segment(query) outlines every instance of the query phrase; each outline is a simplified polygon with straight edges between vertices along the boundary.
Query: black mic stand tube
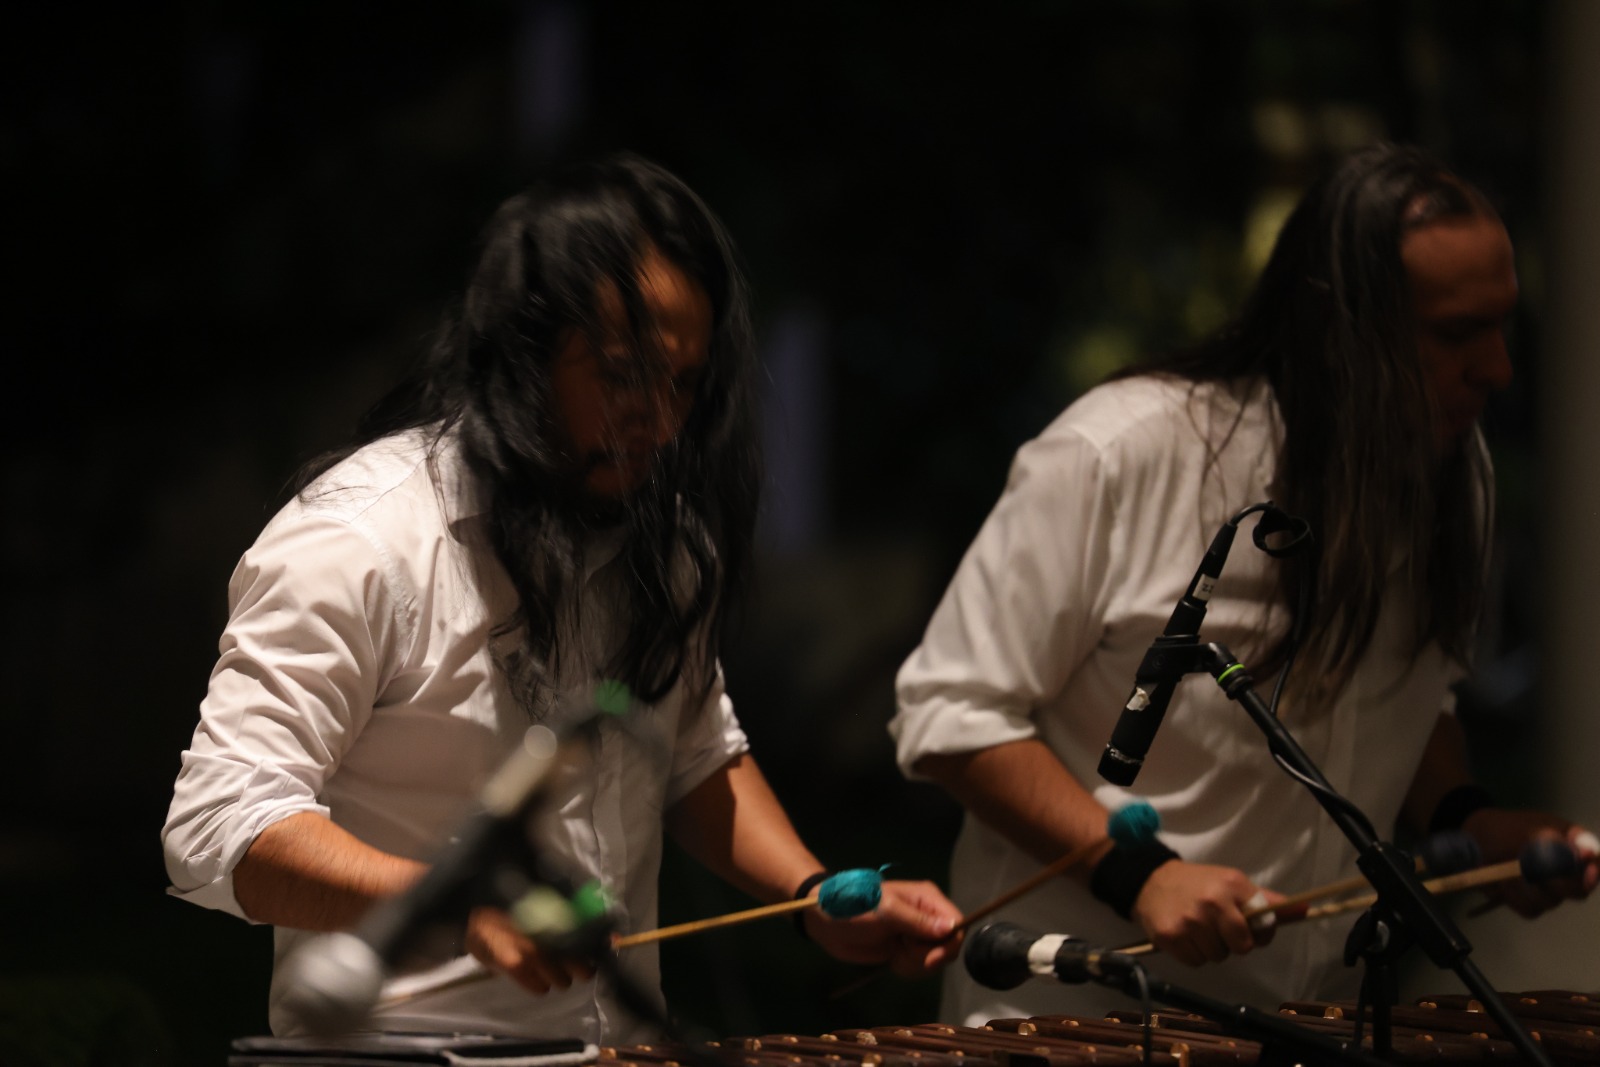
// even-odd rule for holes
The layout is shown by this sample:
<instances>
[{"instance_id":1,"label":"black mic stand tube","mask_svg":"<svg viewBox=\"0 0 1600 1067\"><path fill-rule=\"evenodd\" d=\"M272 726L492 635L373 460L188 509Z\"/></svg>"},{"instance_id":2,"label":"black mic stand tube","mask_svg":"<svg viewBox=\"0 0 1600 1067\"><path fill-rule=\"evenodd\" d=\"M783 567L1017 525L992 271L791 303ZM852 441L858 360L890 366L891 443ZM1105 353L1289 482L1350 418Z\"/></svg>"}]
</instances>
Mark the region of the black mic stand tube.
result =
<instances>
[{"instance_id":1,"label":"black mic stand tube","mask_svg":"<svg viewBox=\"0 0 1600 1067\"><path fill-rule=\"evenodd\" d=\"M1369 967L1381 968L1363 987L1374 992L1374 1048L1380 1055L1388 1052L1393 960L1414 940L1437 966L1453 970L1529 1063L1551 1067L1550 1062L1470 958L1471 945L1416 877L1413 860L1396 847L1379 839L1371 826L1350 801L1340 796L1254 690L1252 677L1226 647L1216 642L1197 647L1200 661L1195 668L1211 673L1228 698L1240 704L1263 732L1275 757L1313 786L1314 797L1357 850L1357 866L1375 890L1378 900L1351 932L1369 935L1369 943L1347 945L1346 961L1351 964L1356 953L1366 958Z\"/></svg>"},{"instance_id":2,"label":"black mic stand tube","mask_svg":"<svg viewBox=\"0 0 1600 1067\"><path fill-rule=\"evenodd\" d=\"M1299 1064L1347 1064L1373 1067L1384 1062L1361 1052L1358 1047L1346 1047L1277 1015L1248 1005L1227 1003L1174 984L1145 975L1143 987L1130 975L1102 974L1092 979L1136 998L1146 991L1150 999L1210 1020L1221 1025L1230 1033L1262 1044L1260 1064L1294 1063Z\"/></svg>"}]
</instances>

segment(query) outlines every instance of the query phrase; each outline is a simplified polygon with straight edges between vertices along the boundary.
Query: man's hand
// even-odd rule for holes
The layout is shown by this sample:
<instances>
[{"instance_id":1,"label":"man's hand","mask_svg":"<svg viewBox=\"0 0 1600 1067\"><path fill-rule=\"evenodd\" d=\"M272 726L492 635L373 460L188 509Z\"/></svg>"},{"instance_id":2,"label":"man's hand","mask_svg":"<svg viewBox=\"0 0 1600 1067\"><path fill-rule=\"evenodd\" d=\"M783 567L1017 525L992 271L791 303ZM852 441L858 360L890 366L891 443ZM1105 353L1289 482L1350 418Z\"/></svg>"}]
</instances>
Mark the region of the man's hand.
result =
<instances>
[{"instance_id":1,"label":"man's hand","mask_svg":"<svg viewBox=\"0 0 1600 1067\"><path fill-rule=\"evenodd\" d=\"M1508 881L1488 888L1489 898L1506 904L1525 917L1534 917L1568 899L1583 899L1589 896L1600 882L1600 853L1593 833L1560 817L1540 812L1484 808L1475 812L1464 821L1462 829L1477 841L1486 865L1519 858L1523 847L1536 838L1555 838L1565 841L1577 854L1580 866L1576 877L1556 879L1536 884L1522 880Z\"/></svg>"},{"instance_id":2,"label":"man's hand","mask_svg":"<svg viewBox=\"0 0 1600 1067\"><path fill-rule=\"evenodd\" d=\"M932 882L884 881L880 903L874 911L848 920L830 919L818 909L806 910L803 919L808 936L831 955L848 963L887 964L898 974L910 978L950 963L958 955L962 938L948 936L962 914Z\"/></svg>"},{"instance_id":3,"label":"man's hand","mask_svg":"<svg viewBox=\"0 0 1600 1067\"><path fill-rule=\"evenodd\" d=\"M538 946L518 929L508 914L497 908L481 907L474 910L469 917L465 941L468 951L490 971L503 973L534 994L567 989L576 981L586 981L593 977L593 969L574 959L553 957L542 954Z\"/></svg>"},{"instance_id":4,"label":"man's hand","mask_svg":"<svg viewBox=\"0 0 1600 1067\"><path fill-rule=\"evenodd\" d=\"M1243 913L1251 904L1274 903L1285 898L1280 894L1258 889L1243 873L1232 868L1172 860L1157 868L1141 890L1131 914L1159 950L1188 965L1222 961L1232 954L1243 954L1272 940L1273 926L1259 922L1254 930Z\"/></svg>"}]
</instances>

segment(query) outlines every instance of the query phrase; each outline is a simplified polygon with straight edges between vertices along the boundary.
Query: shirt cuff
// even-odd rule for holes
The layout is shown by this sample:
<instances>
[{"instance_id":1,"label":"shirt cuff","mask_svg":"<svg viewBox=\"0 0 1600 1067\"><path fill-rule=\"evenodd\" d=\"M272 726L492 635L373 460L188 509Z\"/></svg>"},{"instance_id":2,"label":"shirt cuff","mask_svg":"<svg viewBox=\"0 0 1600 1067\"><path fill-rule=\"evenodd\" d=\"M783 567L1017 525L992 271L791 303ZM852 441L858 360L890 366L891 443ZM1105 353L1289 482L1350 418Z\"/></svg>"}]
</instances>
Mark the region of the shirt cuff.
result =
<instances>
[{"instance_id":1,"label":"shirt cuff","mask_svg":"<svg viewBox=\"0 0 1600 1067\"><path fill-rule=\"evenodd\" d=\"M664 798L666 806L670 807L735 757L749 751L748 740L733 711L731 699L724 693L718 693L708 707L701 709L699 718L685 735L679 737Z\"/></svg>"},{"instance_id":2,"label":"shirt cuff","mask_svg":"<svg viewBox=\"0 0 1600 1067\"><path fill-rule=\"evenodd\" d=\"M181 890L174 886L168 887L167 894L178 899L204 907L222 911L242 919L254 925L262 925L244 913L234 894L232 874L229 872L211 883L189 890Z\"/></svg>"},{"instance_id":3,"label":"shirt cuff","mask_svg":"<svg viewBox=\"0 0 1600 1067\"><path fill-rule=\"evenodd\" d=\"M1011 742L1031 739L1037 736L1037 728L1032 719L1024 713L946 702L928 702L914 706L904 706L889 727L897 745L897 761L903 772L910 780L930 780L914 771L915 764L925 756L972 752Z\"/></svg>"},{"instance_id":4,"label":"shirt cuff","mask_svg":"<svg viewBox=\"0 0 1600 1067\"><path fill-rule=\"evenodd\" d=\"M202 817L210 805L199 804L170 822L163 837L173 886L168 892L175 897L251 921L237 901L233 885L233 871L258 836L270 826L290 816L306 812L329 818L330 810L307 791L301 782L271 764L257 763L237 795L225 804L229 811L218 823Z\"/></svg>"}]
</instances>

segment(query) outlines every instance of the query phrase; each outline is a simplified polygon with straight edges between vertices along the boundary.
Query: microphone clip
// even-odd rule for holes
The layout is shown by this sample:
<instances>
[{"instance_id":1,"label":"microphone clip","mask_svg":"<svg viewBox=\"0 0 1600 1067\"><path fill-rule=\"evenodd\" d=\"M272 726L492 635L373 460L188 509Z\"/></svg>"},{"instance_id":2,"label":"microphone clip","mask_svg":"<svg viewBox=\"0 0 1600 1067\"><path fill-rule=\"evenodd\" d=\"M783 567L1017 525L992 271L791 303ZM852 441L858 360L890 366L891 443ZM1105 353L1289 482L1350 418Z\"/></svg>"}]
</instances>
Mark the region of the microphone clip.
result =
<instances>
[{"instance_id":1,"label":"microphone clip","mask_svg":"<svg viewBox=\"0 0 1600 1067\"><path fill-rule=\"evenodd\" d=\"M1147 691L1163 683L1176 683L1189 674L1206 671L1211 661L1210 646L1200 643L1197 635L1169 636L1162 635L1155 639L1143 658L1136 674L1135 683L1137 689Z\"/></svg>"},{"instance_id":2,"label":"microphone clip","mask_svg":"<svg viewBox=\"0 0 1600 1067\"><path fill-rule=\"evenodd\" d=\"M1276 559L1297 553L1312 541L1309 522L1289 515L1270 501L1250 506L1225 522L1214 536L1182 597L1177 602L1161 635L1154 640L1136 671L1134 686L1099 762L1098 774L1116 786L1130 787L1138 774L1179 681L1187 674L1211 670L1217 662L1214 652L1200 640L1200 629L1241 521L1252 514L1260 514L1252 534L1256 546Z\"/></svg>"}]
</instances>

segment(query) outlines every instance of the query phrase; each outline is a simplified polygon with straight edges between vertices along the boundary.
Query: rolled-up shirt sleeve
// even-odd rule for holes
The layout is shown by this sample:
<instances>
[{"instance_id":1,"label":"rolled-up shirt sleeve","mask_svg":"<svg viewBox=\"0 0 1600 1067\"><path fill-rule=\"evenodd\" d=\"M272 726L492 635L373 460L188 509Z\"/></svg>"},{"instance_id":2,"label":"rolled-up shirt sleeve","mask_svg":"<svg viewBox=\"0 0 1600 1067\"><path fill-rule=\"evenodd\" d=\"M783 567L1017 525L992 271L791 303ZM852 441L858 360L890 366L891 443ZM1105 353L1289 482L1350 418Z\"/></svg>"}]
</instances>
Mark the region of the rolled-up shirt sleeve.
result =
<instances>
[{"instance_id":1,"label":"rolled-up shirt sleeve","mask_svg":"<svg viewBox=\"0 0 1600 1067\"><path fill-rule=\"evenodd\" d=\"M398 572L383 545L343 519L305 514L293 506L270 524L240 562L229 584L230 615L191 746L185 751L161 841L174 895L245 918L233 894L232 871L258 834L274 822L300 812L329 813L318 798L324 784L367 721L396 661L409 603Z\"/></svg>"},{"instance_id":2,"label":"rolled-up shirt sleeve","mask_svg":"<svg viewBox=\"0 0 1600 1067\"><path fill-rule=\"evenodd\" d=\"M673 750L672 764L665 793L665 805L669 808L731 759L749 750L748 740L735 714L731 700L725 691L724 678L719 665L712 685L698 707L685 707L678 721L678 733Z\"/></svg>"},{"instance_id":3,"label":"rolled-up shirt sleeve","mask_svg":"<svg viewBox=\"0 0 1600 1067\"><path fill-rule=\"evenodd\" d=\"M1072 672L1099 642L1119 558L1113 459L1076 432L1057 427L1022 448L1013 463L1006 488L966 554L928 626L923 641L901 668L896 682L898 711L890 726L902 772L915 778L914 764L926 755L967 752L1037 736L1033 715L1040 702L1058 693Z\"/></svg>"}]
</instances>

